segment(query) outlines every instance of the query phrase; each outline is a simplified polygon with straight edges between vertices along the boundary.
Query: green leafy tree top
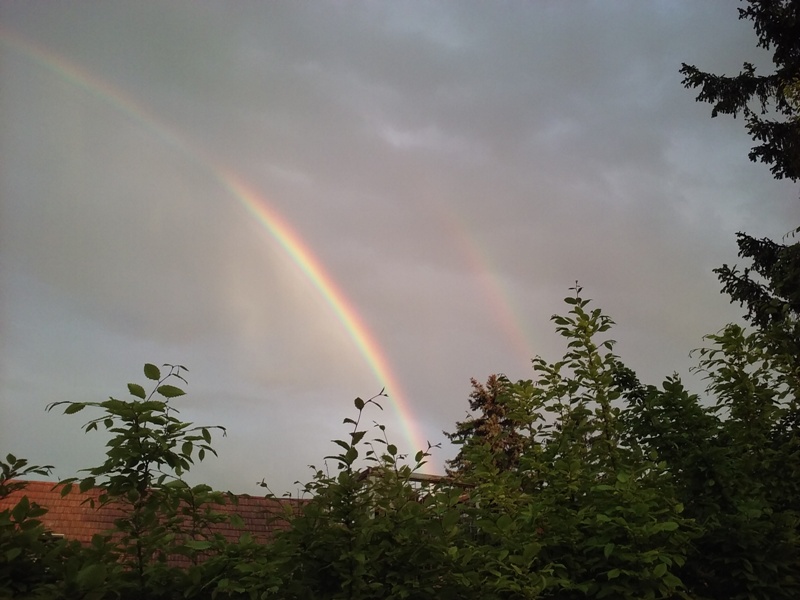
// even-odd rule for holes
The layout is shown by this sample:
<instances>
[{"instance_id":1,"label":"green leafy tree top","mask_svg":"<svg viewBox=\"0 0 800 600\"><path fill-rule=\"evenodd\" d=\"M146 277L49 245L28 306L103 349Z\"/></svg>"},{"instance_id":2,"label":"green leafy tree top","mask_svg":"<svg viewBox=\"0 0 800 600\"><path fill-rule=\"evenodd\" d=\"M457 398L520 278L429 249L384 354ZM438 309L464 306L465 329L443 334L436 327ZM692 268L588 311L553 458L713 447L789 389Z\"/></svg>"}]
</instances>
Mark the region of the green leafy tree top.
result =
<instances>
[{"instance_id":1,"label":"green leafy tree top","mask_svg":"<svg viewBox=\"0 0 800 600\"><path fill-rule=\"evenodd\" d=\"M204 484L191 486L182 479L197 459L202 461L208 452L217 455L211 444L213 429L225 431L221 426L195 426L178 418L178 410L170 405L170 400L185 395L184 390L172 383L185 383L183 366L168 365L165 372L152 364L145 364L143 373L150 382L150 393L141 384L129 383L130 401L111 398L102 402L57 402L48 406L48 410L64 405L64 414L73 414L89 408L102 413L84 424L84 431L97 430L101 425L112 435L106 445L106 460L100 465L85 470L87 477L65 479L61 495L69 494L74 484L78 481L80 492L99 487L99 504L113 504L123 509L123 516L115 520L114 529L93 542L104 549L99 560L81 575L84 585L98 590L108 584L134 597L165 598L180 584L175 582L178 571L168 568L168 557L183 556L196 564L200 553L224 542L219 534L211 534L210 525L228 518L212 509L214 505L226 503L225 495Z\"/></svg>"},{"instance_id":2,"label":"green leafy tree top","mask_svg":"<svg viewBox=\"0 0 800 600\"><path fill-rule=\"evenodd\" d=\"M84 425L84 432L96 431L100 425L114 435L107 443L106 461L101 465L85 470L91 475L80 480L81 492L100 484L106 493L101 499L107 497L135 502L153 488L178 479L191 468L195 456L202 461L207 452L217 454L211 445L211 429L225 430L221 427L200 427L181 421L177 416L179 411L169 404L170 399L185 395L184 390L167 382L174 380L187 383L182 374L187 368L176 365L163 365L169 369L165 374L156 366L148 363L144 367L144 375L155 384L148 394L143 386L133 383L127 384L132 401L111 398L102 402L81 402L63 401L50 404L46 410L65 405L64 414L74 414L88 407L102 410L101 416L92 419Z\"/></svg>"}]
</instances>

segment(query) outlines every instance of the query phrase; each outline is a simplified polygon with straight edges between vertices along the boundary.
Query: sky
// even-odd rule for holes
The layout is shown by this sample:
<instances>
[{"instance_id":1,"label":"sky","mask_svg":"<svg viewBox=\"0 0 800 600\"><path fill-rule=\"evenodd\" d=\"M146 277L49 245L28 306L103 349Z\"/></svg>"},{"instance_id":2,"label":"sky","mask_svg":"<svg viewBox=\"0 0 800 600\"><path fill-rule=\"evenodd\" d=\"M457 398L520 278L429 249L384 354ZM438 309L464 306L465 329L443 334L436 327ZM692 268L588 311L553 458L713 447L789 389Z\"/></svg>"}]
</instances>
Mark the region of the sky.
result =
<instances>
[{"instance_id":1,"label":"sky","mask_svg":"<svg viewBox=\"0 0 800 600\"><path fill-rule=\"evenodd\" d=\"M710 118L710 108L681 86L682 62L716 73L736 74L746 59L768 73L772 61L729 1L485 2L16 2L0 0L0 451L54 466L53 479L102 463L105 436L80 431L90 412L69 416L44 411L49 402L128 398L126 383L145 383L143 363L186 365L187 395L172 401L185 421L228 428L214 443L219 455L195 467L189 479L240 493L264 493L255 484L265 478L274 493L294 493L349 432L342 419L356 417L353 401L386 391L381 410L366 410L363 424L384 423L390 440L407 454L436 443L426 470L437 473L455 452L442 433L467 415L470 380L504 372L512 380L533 378L531 358L559 359L565 350L550 320L578 280L586 296L615 320L615 352L649 384L677 372L698 392L704 388L687 353L744 311L723 298L712 268L737 262L735 232L778 240L800 221L797 185L773 180L767 167L748 162L750 142L740 119Z\"/></svg>"}]
</instances>

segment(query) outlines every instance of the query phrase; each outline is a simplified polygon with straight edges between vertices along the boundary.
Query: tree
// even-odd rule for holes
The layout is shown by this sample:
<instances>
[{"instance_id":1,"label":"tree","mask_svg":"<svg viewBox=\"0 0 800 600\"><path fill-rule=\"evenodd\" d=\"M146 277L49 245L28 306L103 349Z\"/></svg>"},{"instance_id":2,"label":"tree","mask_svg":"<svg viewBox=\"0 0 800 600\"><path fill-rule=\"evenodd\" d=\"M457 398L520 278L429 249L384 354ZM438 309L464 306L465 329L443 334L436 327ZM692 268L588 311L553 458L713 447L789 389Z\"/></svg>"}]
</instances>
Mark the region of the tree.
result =
<instances>
[{"instance_id":1,"label":"tree","mask_svg":"<svg viewBox=\"0 0 800 600\"><path fill-rule=\"evenodd\" d=\"M745 62L741 72L734 77L702 72L697 67L683 64L680 72L684 75L683 85L688 88L701 88L697 100L713 104L712 117L722 114L736 115L743 113L748 133L756 143L749 154L750 159L768 164L776 179L788 178L796 182L800 176L800 107L798 103L798 86L800 82L800 0L747 0L748 7L739 9L739 18L752 20L758 37L758 46L773 51L774 72L768 75L757 75L753 63Z\"/></svg>"},{"instance_id":2,"label":"tree","mask_svg":"<svg viewBox=\"0 0 800 600\"><path fill-rule=\"evenodd\" d=\"M489 454L496 467L501 470L509 470L517 466L525 445L525 435L523 431L528 421L524 408L514 394L514 387L505 375L491 375L485 385L471 378L472 390L469 401L470 410L478 412L477 416L470 415L468 419L456 423L456 429L453 433L444 432L451 442L461 447L457 456L447 462L449 475L470 468L471 463L467 456L474 445L487 445Z\"/></svg>"},{"instance_id":3,"label":"tree","mask_svg":"<svg viewBox=\"0 0 800 600\"><path fill-rule=\"evenodd\" d=\"M717 334L706 336L708 346L697 351L700 360L696 370L708 380L708 398L689 393L676 375L667 379L660 388L642 385L629 376L623 386L630 406L624 415L626 444L666 466L664 476L685 509L683 514L699 526L686 563L678 574L688 589L706 599L733 600L796 598L800 593L800 547L798 536L800 469L796 404L790 398L791 389L785 384L785 374L765 346L765 338L759 330L747 332L741 325L730 324Z\"/></svg>"},{"instance_id":4,"label":"tree","mask_svg":"<svg viewBox=\"0 0 800 600\"><path fill-rule=\"evenodd\" d=\"M0 597L45 597L53 594L57 580L53 567L58 561L57 557L66 545L63 541L52 538L45 530L39 518L47 513L47 509L29 501L27 496L23 496L13 507L0 511ZM25 460L8 453L5 460L0 459L0 500L26 488L27 483L18 478L33 475L49 475L51 466L29 466Z\"/></svg>"},{"instance_id":5,"label":"tree","mask_svg":"<svg viewBox=\"0 0 800 600\"><path fill-rule=\"evenodd\" d=\"M624 390L617 375L626 370L612 352L613 340L604 339L614 322L581 296L581 288L576 285L572 296L565 299L569 313L551 317L567 348L562 359L551 363L538 356L532 362L537 379L512 384L503 378L490 378L485 387L474 382L470 405L479 414L462 424L452 438L461 445L457 462L459 481L468 486L467 497L459 506L470 529L458 543L458 553L478 557L476 571L499 583L487 589L498 598L680 598L685 588L678 575L695 535L695 524L683 517L683 506L676 498L664 464L654 462L646 453L634 451L624 435ZM514 440L509 454L507 439Z\"/></svg>"},{"instance_id":6,"label":"tree","mask_svg":"<svg viewBox=\"0 0 800 600\"><path fill-rule=\"evenodd\" d=\"M314 478L303 488L309 499L289 515L292 527L283 532L259 555L254 552L241 564L230 563L213 578L208 587L217 597L339 600L343 599L404 598L409 600L433 598L456 599L478 597L463 573L473 562L456 563L455 558L460 511L454 508L459 496L459 491L430 489L423 493L415 489L411 480L412 472L420 468L429 454L421 449L413 458L413 467L403 464L396 446L389 442L383 425L376 424L380 436L369 439L361 420L366 408L380 408L375 396L369 400L355 399L356 419L343 419L351 428L347 439L334 440L339 453L325 457L336 472L314 468ZM221 560L211 558L208 564L212 567Z\"/></svg>"},{"instance_id":7,"label":"tree","mask_svg":"<svg viewBox=\"0 0 800 600\"><path fill-rule=\"evenodd\" d=\"M123 507L124 517L115 520L115 529L104 536L95 536L96 560L77 578L97 589L105 587L117 595L154 598L169 597L184 585L184 571L168 567L167 558L179 555L196 562L198 554L222 542L221 536L210 536L208 525L226 518L213 510L213 505L225 503L225 496L203 484L191 486L182 479L197 459L202 461L208 453L217 454L211 446L211 429L225 430L221 426L194 426L177 418L178 411L168 401L185 394L184 390L171 384L176 380L186 383L183 374L185 367L170 364L165 374L153 364L145 364L143 375L153 383L149 393L139 384L127 384L132 400L109 399L103 402L83 402L63 401L50 404L46 410L65 405L64 414L74 414L88 407L101 410L101 415L90 420L83 427L86 433L102 426L113 435L108 442L105 463L86 470L87 477L64 479L63 495L68 494L76 482L82 492L95 488L100 489L99 502Z\"/></svg>"},{"instance_id":8,"label":"tree","mask_svg":"<svg viewBox=\"0 0 800 600\"><path fill-rule=\"evenodd\" d=\"M745 63L742 72L733 77L702 72L697 67L682 64L683 85L688 88L701 88L697 100L713 104L712 116L743 113L748 131L757 144L749 153L750 160L771 164L771 171L777 179L788 178L796 182L800 176L800 0L747 0L747 7L739 9L739 18L752 20L758 37L758 46L773 51L774 73L758 76L752 63ZM739 231L738 236L739 256L751 260L753 265L741 271L735 266L724 265L715 271L723 285L723 292L747 309L746 319L758 329L763 338L761 342L776 360L783 363L782 368L795 390L800 389L800 243L788 244L778 243L766 238L760 240ZM800 227L791 234L800 233Z\"/></svg>"},{"instance_id":9,"label":"tree","mask_svg":"<svg viewBox=\"0 0 800 600\"><path fill-rule=\"evenodd\" d=\"M697 100L713 104L712 116L743 113L748 131L757 144L749 153L750 159L771 165L771 171L777 179L788 178L796 182L800 176L800 0L747 0L747 7L739 9L739 18L752 20L758 37L758 46L773 51L774 73L767 75L756 75L756 68L750 63L745 63L739 75L730 77L703 72L696 67L683 64L684 86L688 88L701 88ZM775 367L784 373L787 385L795 390L800 389L800 243L788 244L778 243L766 238L760 240L739 231L738 236L739 256L752 261L752 266L741 271L726 264L715 271L723 285L723 292L747 309L746 317L763 338L760 342L776 362ZM791 235L800 233L799 227Z\"/></svg>"},{"instance_id":10,"label":"tree","mask_svg":"<svg viewBox=\"0 0 800 600\"><path fill-rule=\"evenodd\" d=\"M723 292L729 295L732 302L737 302L748 310L745 317L760 333L764 338L763 342L775 359L782 362L787 375L794 380L794 390L800 390L800 242L787 245L767 239L757 239L739 232L738 236L739 256L752 260L752 266L740 271L736 266L730 267L726 264L715 270L723 286Z\"/></svg>"}]
</instances>

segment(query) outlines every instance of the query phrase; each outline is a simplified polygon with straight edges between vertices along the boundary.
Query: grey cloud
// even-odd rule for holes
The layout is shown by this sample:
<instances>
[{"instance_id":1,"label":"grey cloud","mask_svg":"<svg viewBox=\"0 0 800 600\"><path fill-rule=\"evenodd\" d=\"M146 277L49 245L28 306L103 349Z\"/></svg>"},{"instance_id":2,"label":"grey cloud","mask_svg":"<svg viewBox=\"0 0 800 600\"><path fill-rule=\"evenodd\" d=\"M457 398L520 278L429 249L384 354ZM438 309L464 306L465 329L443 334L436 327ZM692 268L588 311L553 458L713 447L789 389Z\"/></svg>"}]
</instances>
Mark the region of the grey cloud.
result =
<instances>
[{"instance_id":1,"label":"grey cloud","mask_svg":"<svg viewBox=\"0 0 800 600\"><path fill-rule=\"evenodd\" d=\"M12 417L34 424L30 406L58 393L53 381L79 373L66 392L73 399L120 389L150 354L167 354L192 367L194 405L188 416L211 421L229 420L232 436L222 444L234 455L210 470L214 479L234 487L237 474L271 475L288 488L337 432L354 395L367 395L379 383L330 305L269 233L220 182L220 164L234 170L295 230L369 328L405 389L421 430L434 442L465 410L470 378L503 370L513 377L532 377L522 346L553 359L560 350L548 320L576 278L619 323L620 348L649 378L687 367L686 353L706 331L739 314L720 297L711 267L736 260L733 233L741 228L776 237L797 214L795 189L773 183L763 168L747 163L748 141L738 122L715 120L680 85L680 61L729 72L755 53L753 33L729 5L631 1L595 3L318 3L203 2L42 5L0 2L2 26L85 69L90 76L113 85L155 119L128 114L100 91L83 88L12 46L4 54L0 90L1 207L0 244L3 315L3 392L13 396ZM382 417L400 430L390 404ZM30 366L37 356L49 365L40 372ZM88 455L76 446L70 466Z\"/></svg>"}]
</instances>

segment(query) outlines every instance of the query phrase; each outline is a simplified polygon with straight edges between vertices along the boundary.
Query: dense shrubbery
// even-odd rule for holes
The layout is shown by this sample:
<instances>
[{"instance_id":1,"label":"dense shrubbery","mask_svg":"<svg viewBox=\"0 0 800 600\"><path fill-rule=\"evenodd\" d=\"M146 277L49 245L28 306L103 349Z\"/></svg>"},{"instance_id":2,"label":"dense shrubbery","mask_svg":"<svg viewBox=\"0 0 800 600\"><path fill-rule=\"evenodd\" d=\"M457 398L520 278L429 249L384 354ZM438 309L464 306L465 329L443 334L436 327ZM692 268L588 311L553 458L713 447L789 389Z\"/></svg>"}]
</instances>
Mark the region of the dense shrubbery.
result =
<instances>
[{"instance_id":1,"label":"dense shrubbery","mask_svg":"<svg viewBox=\"0 0 800 600\"><path fill-rule=\"evenodd\" d=\"M165 375L149 364L144 374L155 382L149 396L141 385L128 385L133 400L62 404L68 414L90 407L102 412L83 427L88 431L103 426L114 434L107 445L107 460L74 485L101 487L100 503L123 502L131 516L87 547L48 538L38 519L45 509L23 502L0 514L0 595L51 598L522 598L659 598L768 599L800 597L800 547L798 536L800 473L797 357L770 343L795 328L798 315L789 310L782 321L748 332L734 324L707 338L709 346L698 351L698 369L708 380L711 403L689 393L675 375L658 387L644 386L612 351L613 341L605 337L614 323L575 288L566 315L552 317L567 346L564 358L553 363L535 358L535 380L513 382L493 375L485 386L474 382L473 419L457 424L452 439L461 446L448 479L420 490L410 478L429 456L421 450L409 466L379 426L373 440L361 426L362 413L377 408L377 398L355 401L356 419L345 419L350 436L336 442L339 453L326 458L336 472L319 471L305 487L309 501L291 519L292 527L264 546L246 537L234 544L209 534L208 524L221 517L212 508L226 499L203 485L192 488L180 479L196 459L212 451L210 429L181 422L168 401L184 392L165 381L182 375L174 366ZM3 467L0 495L11 493L20 475L47 473L10 455ZM186 567L172 567L165 557L187 556Z\"/></svg>"}]
</instances>

